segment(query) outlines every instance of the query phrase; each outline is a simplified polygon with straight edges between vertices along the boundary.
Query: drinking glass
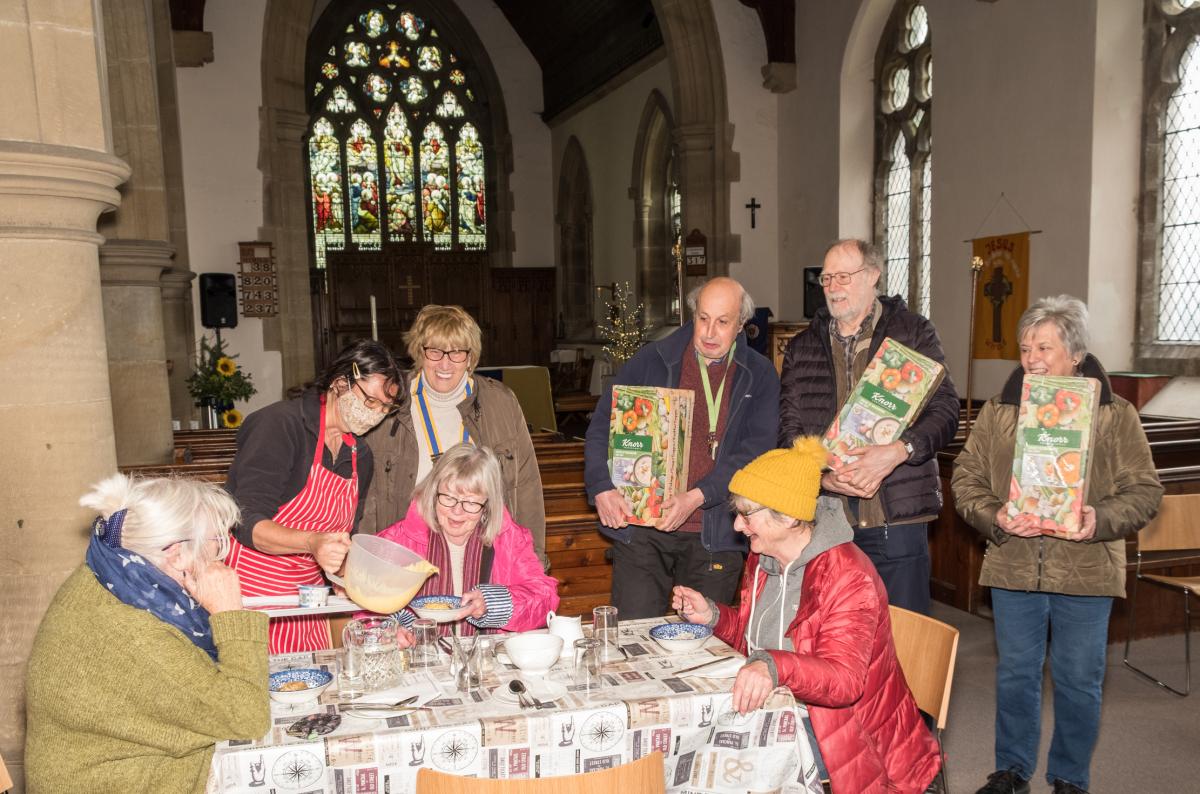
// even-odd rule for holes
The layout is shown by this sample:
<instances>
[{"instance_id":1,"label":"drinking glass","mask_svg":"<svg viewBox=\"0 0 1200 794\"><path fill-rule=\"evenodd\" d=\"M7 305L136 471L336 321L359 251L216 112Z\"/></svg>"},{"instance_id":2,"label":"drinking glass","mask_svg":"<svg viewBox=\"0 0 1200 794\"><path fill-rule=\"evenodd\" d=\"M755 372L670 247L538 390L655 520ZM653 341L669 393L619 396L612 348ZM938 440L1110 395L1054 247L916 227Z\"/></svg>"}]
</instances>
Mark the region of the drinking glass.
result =
<instances>
[{"instance_id":1,"label":"drinking glass","mask_svg":"<svg viewBox=\"0 0 1200 794\"><path fill-rule=\"evenodd\" d=\"M618 623L618 609L613 606L598 606L593 609L593 638L599 642L598 655L600 664L621 660L625 657L619 646Z\"/></svg>"},{"instance_id":2,"label":"drinking glass","mask_svg":"<svg viewBox=\"0 0 1200 794\"><path fill-rule=\"evenodd\" d=\"M400 650L398 640L399 622L390 617L367 617L350 621L346 626L343 639L347 649L347 667L361 677L362 685L367 691L373 691L395 685L403 671L403 656Z\"/></svg>"},{"instance_id":3,"label":"drinking glass","mask_svg":"<svg viewBox=\"0 0 1200 794\"><path fill-rule=\"evenodd\" d=\"M440 662L437 640L438 631L436 622L431 619L416 619L413 623L411 629L414 636L414 643L410 650L410 667L415 668L423 668L436 666Z\"/></svg>"},{"instance_id":4,"label":"drinking glass","mask_svg":"<svg viewBox=\"0 0 1200 794\"><path fill-rule=\"evenodd\" d=\"M599 657L600 640L584 638L574 641L574 671L573 682L578 693L586 697L593 695L603 686Z\"/></svg>"}]
</instances>

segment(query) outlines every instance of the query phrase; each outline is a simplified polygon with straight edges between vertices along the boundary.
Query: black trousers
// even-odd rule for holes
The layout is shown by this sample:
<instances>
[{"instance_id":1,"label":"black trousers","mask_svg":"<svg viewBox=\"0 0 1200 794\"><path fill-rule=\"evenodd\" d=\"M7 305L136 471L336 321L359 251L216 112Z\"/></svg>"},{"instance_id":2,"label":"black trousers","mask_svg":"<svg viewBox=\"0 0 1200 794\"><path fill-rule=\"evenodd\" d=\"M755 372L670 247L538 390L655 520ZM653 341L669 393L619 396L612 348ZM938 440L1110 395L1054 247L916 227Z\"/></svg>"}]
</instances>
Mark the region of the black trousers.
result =
<instances>
[{"instance_id":1,"label":"black trousers","mask_svg":"<svg viewBox=\"0 0 1200 794\"><path fill-rule=\"evenodd\" d=\"M737 592L744 557L740 551L710 552L703 547L699 533L685 532L665 533L655 529L637 526L629 543L614 542L611 603L617 607L619 619L633 619L665 615L670 611L671 588L677 584L693 588L719 603L729 604Z\"/></svg>"},{"instance_id":2,"label":"black trousers","mask_svg":"<svg viewBox=\"0 0 1200 794\"><path fill-rule=\"evenodd\" d=\"M894 526L854 528L854 542L871 559L885 586L890 604L925 615L929 615L931 603L930 579L931 565L928 543L928 523L917 523Z\"/></svg>"}]
</instances>

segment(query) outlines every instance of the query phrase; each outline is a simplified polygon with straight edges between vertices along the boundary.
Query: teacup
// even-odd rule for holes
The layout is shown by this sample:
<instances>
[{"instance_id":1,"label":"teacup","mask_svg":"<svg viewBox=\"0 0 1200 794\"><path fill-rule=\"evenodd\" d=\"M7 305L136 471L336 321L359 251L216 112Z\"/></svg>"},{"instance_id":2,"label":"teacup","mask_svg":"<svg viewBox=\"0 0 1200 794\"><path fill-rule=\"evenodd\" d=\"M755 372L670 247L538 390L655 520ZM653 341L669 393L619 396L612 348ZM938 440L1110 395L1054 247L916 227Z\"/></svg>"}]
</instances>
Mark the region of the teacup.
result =
<instances>
[{"instance_id":1,"label":"teacup","mask_svg":"<svg viewBox=\"0 0 1200 794\"><path fill-rule=\"evenodd\" d=\"M557 635L539 632L513 635L505 639L503 645L504 651L513 664L524 673L541 675L547 673L559 659L563 648L563 638Z\"/></svg>"},{"instance_id":2,"label":"teacup","mask_svg":"<svg viewBox=\"0 0 1200 794\"><path fill-rule=\"evenodd\" d=\"M580 617L557 616L553 610L547 613L547 626L549 633L562 638L563 642L563 657L570 656L573 652L574 644L576 640L584 638L584 634Z\"/></svg>"}]
</instances>

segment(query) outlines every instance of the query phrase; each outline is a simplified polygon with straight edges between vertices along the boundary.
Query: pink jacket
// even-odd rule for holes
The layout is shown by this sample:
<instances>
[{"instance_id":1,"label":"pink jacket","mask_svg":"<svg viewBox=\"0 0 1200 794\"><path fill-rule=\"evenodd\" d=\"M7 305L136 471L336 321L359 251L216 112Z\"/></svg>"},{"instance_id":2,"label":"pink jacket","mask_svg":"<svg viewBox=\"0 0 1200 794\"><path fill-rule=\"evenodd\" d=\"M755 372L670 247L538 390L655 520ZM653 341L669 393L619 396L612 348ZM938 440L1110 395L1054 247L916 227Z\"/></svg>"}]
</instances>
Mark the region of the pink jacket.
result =
<instances>
[{"instance_id":1,"label":"pink jacket","mask_svg":"<svg viewBox=\"0 0 1200 794\"><path fill-rule=\"evenodd\" d=\"M510 593L513 609L511 620L501 628L507 631L525 631L545 626L547 613L558 608L557 580L545 574L534 551L530 530L515 523L505 508L502 529L493 542L494 554L488 584L505 586ZM424 557L428 554L430 528L420 514L414 501L403 519L382 531L379 535L402 545Z\"/></svg>"},{"instance_id":2,"label":"pink jacket","mask_svg":"<svg viewBox=\"0 0 1200 794\"><path fill-rule=\"evenodd\" d=\"M799 609L786 631L796 651L769 650L777 668L779 684L789 687L798 700L805 701L834 792L916 794L925 790L941 766L936 742L922 721L896 656L885 589L868 557L852 543L841 544L818 555L805 566ZM739 609L718 604L719 618L713 633L745 654L752 585L760 594L768 575L757 568L758 555L750 553L745 563Z\"/></svg>"}]
</instances>

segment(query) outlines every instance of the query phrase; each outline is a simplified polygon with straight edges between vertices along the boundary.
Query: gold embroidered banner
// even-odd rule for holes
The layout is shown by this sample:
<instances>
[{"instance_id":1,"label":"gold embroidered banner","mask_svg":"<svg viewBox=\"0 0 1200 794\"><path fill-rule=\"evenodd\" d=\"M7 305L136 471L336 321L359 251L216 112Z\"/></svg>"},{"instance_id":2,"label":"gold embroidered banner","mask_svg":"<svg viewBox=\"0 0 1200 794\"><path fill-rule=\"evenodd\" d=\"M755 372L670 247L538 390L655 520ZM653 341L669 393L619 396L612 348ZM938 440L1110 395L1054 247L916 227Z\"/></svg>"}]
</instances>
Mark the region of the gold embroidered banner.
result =
<instances>
[{"instance_id":1,"label":"gold embroidered banner","mask_svg":"<svg viewBox=\"0 0 1200 794\"><path fill-rule=\"evenodd\" d=\"M972 358L1019 360L1019 341L1016 337L1018 321L1028 304L1029 232L1020 233L979 238L972 241L974 256L982 257L984 264L974 296L976 321L972 343Z\"/></svg>"}]
</instances>

